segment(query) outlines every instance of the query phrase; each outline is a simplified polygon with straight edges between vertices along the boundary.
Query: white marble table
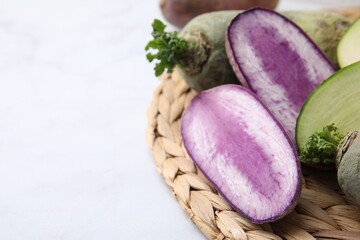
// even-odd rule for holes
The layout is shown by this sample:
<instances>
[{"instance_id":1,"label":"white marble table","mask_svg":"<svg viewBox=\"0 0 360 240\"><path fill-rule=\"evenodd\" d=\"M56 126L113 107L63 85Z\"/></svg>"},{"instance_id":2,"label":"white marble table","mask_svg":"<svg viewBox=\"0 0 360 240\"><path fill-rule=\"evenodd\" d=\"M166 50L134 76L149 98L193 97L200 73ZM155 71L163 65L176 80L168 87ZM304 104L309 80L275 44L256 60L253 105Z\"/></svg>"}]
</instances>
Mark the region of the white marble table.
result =
<instances>
[{"instance_id":1,"label":"white marble table","mask_svg":"<svg viewBox=\"0 0 360 240\"><path fill-rule=\"evenodd\" d=\"M155 17L161 18L157 0L140 0L136 1L118 0L69 0L57 1L35 0L1 0L0 5L0 240L60 240L179 239L205 239L183 212L158 174L145 142L146 119L145 114L158 81L153 75L152 66L145 61L144 47L150 36L150 24ZM309 9L342 5L359 4L359 0L305 0L281 0L280 9Z\"/></svg>"}]
</instances>

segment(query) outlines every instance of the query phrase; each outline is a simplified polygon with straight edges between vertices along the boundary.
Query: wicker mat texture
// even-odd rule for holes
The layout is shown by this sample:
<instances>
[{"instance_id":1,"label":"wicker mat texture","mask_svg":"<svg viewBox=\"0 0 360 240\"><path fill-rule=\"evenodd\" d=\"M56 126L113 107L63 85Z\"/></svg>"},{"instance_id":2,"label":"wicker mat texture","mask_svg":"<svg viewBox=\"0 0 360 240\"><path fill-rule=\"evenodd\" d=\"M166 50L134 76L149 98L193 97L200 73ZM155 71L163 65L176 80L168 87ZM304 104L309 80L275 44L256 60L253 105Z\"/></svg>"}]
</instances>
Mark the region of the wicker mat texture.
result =
<instances>
[{"instance_id":1,"label":"wicker mat texture","mask_svg":"<svg viewBox=\"0 0 360 240\"><path fill-rule=\"evenodd\" d=\"M229 204L218 194L216 190L197 168L187 154L182 142L180 131L181 114L191 99L196 95L175 72L171 75L164 74L161 78L160 86L155 90L153 100L148 110L147 116L148 120L148 128L146 134L146 141L150 148L159 171L181 206L192 220L208 239L260 239L296 239L300 240L315 239L333 239L360 240L360 209L346 201L338 185L335 172L322 172L309 169L303 167L302 193L297 206L291 213L284 218L276 222L259 225L254 224L233 210Z\"/></svg>"}]
</instances>

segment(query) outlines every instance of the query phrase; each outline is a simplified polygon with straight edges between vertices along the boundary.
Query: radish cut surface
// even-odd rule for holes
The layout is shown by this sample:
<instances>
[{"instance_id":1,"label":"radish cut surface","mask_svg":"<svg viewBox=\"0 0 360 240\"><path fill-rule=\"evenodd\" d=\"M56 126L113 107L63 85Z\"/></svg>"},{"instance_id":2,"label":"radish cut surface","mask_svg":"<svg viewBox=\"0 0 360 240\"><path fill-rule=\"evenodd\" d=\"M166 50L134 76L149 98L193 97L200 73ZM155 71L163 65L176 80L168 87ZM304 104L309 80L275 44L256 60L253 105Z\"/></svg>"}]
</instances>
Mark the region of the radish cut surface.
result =
<instances>
[{"instance_id":1,"label":"radish cut surface","mask_svg":"<svg viewBox=\"0 0 360 240\"><path fill-rule=\"evenodd\" d=\"M239 79L244 86L248 86L272 112L275 116L284 126L293 142L295 139L295 130L296 120L302 106L308 95L324 80L334 73L335 69L318 48L299 27L283 16L273 11L261 9L253 9L240 14L230 23L227 34L227 53L233 68Z\"/></svg>"},{"instance_id":2,"label":"radish cut surface","mask_svg":"<svg viewBox=\"0 0 360 240\"><path fill-rule=\"evenodd\" d=\"M358 18L349 28L343 36L340 41L337 50L337 54L339 62L339 63L342 68L358 61L360 61L360 18Z\"/></svg>"},{"instance_id":3,"label":"radish cut surface","mask_svg":"<svg viewBox=\"0 0 360 240\"><path fill-rule=\"evenodd\" d=\"M220 192L237 211L245 215L254 223L261 223L274 221L282 217L293 208L300 193L300 167L294 146L281 125L252 92L245 88L237 85L223 85L200 93L196 96L185 110L182 116L181 131L185 148L196 164Z\"/></svg>"}]
</instances>

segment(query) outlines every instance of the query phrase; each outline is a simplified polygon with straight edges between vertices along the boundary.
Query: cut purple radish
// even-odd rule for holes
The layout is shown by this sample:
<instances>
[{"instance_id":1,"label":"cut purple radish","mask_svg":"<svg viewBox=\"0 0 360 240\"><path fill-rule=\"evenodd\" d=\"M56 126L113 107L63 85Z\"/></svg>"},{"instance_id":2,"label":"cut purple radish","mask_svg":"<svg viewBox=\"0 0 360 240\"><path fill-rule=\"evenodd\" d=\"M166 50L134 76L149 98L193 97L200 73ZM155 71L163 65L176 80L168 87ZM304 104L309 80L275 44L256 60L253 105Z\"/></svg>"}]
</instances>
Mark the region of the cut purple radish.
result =
<instances>
[{"instance_id":1,"label":"cut purple radish","mask_svg":"<svg viewBox=\"0 0 360 240\"><path fill-rule=\"evenodd\" d=\"M288 19L273 11L257 8L242 13L233 19L228 28L226 46L227 54L234 71L243 85L249 87L272 112L275 116L284 126L292 141L295 141L295 130L296 120L303 104L306 99L317 86L335 72L334 68L321 51L313 42L301 29Z\"/></svg>"},{"instance_id":2,"label":"cut purple radish","mask_svg":"<svg viewBox=\"0 0 360 240\"><path fill-rule=\"evenodd\" d=\"M181 129L184 145L192 159L218 190L236 210L242 213L255 223L261 223L274 221L282 217L294 207L301 190L300 166L294 146L281 125L251 91L238 85L223 85L200 93L196 96L185 110L182 116Z\"/></svg>"}]
</instances>

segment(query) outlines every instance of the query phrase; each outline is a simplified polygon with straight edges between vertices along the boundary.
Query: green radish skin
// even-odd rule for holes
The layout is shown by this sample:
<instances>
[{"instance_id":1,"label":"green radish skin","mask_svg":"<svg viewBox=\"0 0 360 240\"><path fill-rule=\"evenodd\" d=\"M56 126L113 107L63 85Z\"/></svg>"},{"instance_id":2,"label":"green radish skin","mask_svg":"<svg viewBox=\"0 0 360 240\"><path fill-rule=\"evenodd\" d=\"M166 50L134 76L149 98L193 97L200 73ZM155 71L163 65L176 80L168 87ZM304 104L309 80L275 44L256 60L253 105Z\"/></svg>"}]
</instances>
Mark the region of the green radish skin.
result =
<instances>
[{"instance_id":1,"label":"green radish skin","mask_svg":"<svg viewBox=\"0 0 360 240\"><path fill-rule=\"evenodd\" d=\"M342 37L350 25L350 22L345 18L335 13L327 12L310 11L308 12L291 12L285 13L285 16L294 22L307 33L310 37L319 47L328 58L337 69L339 65L337 57L337 47Z\"/></svg>"},{"instance_id":2,"label":"green radish skin","mask_svg":"<svg viewBox=\"0 0 360 240\"><path fill-rule=\"evenodd\" d=\"M221 11L212 13L200 15L187 24L184 29L180 32L179 36L185 39L189 46L190 52L186 61L186 65L178 65L176 68L181 77L186 81L190 88L194 89L196 91L206 90L224 84L240 84L228 61L225 48L225 36L228 24L235 17L239 11Z\"/></svg>"},{"instance_id":3,"label":"green radish skin","mask_svg":"<svg viewBox=\"0 0 360 240\"><path fill-rule=\"evenodd\" d=\"M191 88L197 91L205 90L219 85L239 83L230 65L226 55L225 44L225 33L230 22L240 11L219 11L210 13L203 14L191 20L180 32L179 36L185 38L190 46L190 53L184 64L177 65L176 69ZM319 12L291 11L281 12L284 16L288 17L301 26L304 31L318 46L335 67L337 64L336 51L336 47L340 38L350 22L341 16L336 14L330 14Z\"/></svg>"},{"instance_id":4,"label":"green radish skin","mask_svg":"<svg viewBox=\"0 0 360 240\"><path fill-rule=\"evenodd\" d=\"M339 185L343 191L346 197L349 202L360 207L360 137L358 131L355 131L348 134L339 145L338 156L336 160L337 169L337 176Z\"/></svg>"},{"instance_id":5,"label":"green radish skin","mask_svg":"<svg viewBox=\"0 0 360 240\"><path fill-rule=\"evenodd\" d=\"M305 147L309 137L318 132L326 126L333 124L335 125L340 133L345 134L360 128L360 62L357 62L340 70L333 75L318 86L308 98L301 109L296 126L296 142L300 153ZM335 157L333 162L335 164Z\"/></svg>"},{"instance_id":6,"label":"green radish skin","mask_svg":"<svg viewBox=\"0 0 360 240\"><path fill-rule=\"evenodd\" d=\"M337 53L339 64L342 68L351 64L357 61L360 61L360 18L358 18L348 29L345 33L341 39L337 48Z\"/></svg>"}]
</instances>

